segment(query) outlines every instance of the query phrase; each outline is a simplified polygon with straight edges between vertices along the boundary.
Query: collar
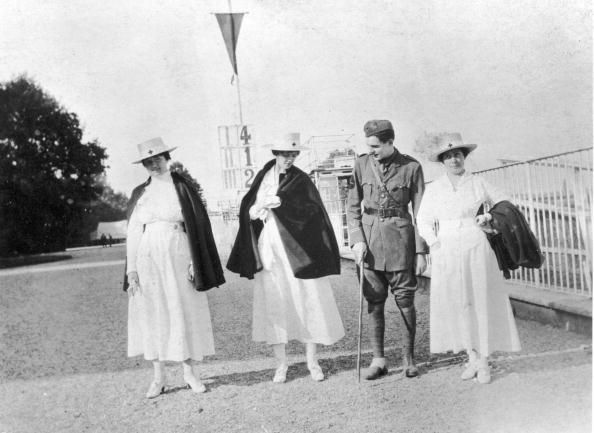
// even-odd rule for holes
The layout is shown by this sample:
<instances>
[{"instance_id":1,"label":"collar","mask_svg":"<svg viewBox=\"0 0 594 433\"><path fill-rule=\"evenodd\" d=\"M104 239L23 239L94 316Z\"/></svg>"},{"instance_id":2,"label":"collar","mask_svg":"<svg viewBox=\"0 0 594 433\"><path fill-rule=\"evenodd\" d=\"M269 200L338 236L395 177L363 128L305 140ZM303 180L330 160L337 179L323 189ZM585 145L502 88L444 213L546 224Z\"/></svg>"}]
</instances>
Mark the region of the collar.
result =
<instances>
[{"instance_id":1,"label":"collar","mask_svg":"<svg viewBox=\"0 0 594 433\"><path fill-rule=\"evenodd\" d=\"M473 174L467 170L466 170L464 174L461 177L456 187L457 188L458 188L470 180L473 176ZM451 182L448 177L447 173L444 174L438 179L436 181L441 183L441 184L450 188L450 189L454 189L454 188Z\"/></svg>"},{"instance_id":2,"label":"collar","mask_svg":"<svg viewBox=\"0 0 594 433\"><path fill-rule=\"evenodd\" d=\"M389 156L379 161L379 163L384 165L385 168L393 163L397 166L401 165L401 155L398 150L394 147L394 152Z\"/></svg>"}]
</instances>

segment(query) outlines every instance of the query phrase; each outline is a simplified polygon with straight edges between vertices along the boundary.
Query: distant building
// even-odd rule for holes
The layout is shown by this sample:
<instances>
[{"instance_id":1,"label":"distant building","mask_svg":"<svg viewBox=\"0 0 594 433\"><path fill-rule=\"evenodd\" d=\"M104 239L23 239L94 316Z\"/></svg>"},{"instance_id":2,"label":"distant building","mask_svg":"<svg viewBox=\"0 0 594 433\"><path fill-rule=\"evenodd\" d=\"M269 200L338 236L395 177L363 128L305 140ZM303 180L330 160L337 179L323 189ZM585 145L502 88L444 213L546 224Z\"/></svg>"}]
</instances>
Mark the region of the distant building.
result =
<instances>
[{"instance_id":1,"label":"distant building","mask_svg":"<svg viewBox=\"0 0 594 433\"><path fill-rule=\"evenodd\" d=\"M101 233L108 237L110 234L113 240L123 240L126 238L127 226L127 220L120 220L122 221L108 222L99 222L96 230L90 233L90 238L92 241L100 239Z\"/></svg>"}]
</instances>

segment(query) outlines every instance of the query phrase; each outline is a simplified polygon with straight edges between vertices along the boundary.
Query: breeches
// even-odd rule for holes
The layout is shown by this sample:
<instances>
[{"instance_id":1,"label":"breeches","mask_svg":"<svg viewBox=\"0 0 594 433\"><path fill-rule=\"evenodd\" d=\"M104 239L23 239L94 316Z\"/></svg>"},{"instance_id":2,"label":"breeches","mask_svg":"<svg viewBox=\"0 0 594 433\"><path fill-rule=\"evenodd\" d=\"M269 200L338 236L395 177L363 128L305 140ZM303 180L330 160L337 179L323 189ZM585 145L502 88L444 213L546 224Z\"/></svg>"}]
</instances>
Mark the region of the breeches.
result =
<instances>
[{"instance_id":1,"label":"breeches","mask_svg":"<svg viewBox=\"0 0 594 433\"><path fill-rule=\"evenodd\" d=\"M381 304L385 303L389 292L393 294L397 305L401 308L408 308L414 305L414 298L417 285L416 277L413 269L398 271L384 271L369 269L364 269L364 273L363 294L369 305Z\"/></svg>"}]
</instances>

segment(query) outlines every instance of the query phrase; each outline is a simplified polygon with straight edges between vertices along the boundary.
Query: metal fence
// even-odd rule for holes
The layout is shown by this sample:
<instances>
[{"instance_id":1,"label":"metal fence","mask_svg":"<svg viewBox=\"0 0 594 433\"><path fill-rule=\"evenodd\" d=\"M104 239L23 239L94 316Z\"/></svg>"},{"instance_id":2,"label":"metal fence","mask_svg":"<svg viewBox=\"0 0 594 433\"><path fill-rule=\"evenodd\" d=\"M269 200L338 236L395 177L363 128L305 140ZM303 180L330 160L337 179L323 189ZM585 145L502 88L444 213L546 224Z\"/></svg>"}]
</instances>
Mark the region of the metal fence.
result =
<instances>
[{"instance_id":1,"label":"metal fence","mask_svg":"<svg viewBox=\"0 0 594 433\"><path fill-rule=\"evenodd\" d=\"M521 209L540 243L545 259L543 266L537 270L521 268L512 273L512 281L536 287L592 297L592 181L593 177L592 148L579 150L486 170L475 173L509 193L512 201Z\"/></svg>"}]
</instances>

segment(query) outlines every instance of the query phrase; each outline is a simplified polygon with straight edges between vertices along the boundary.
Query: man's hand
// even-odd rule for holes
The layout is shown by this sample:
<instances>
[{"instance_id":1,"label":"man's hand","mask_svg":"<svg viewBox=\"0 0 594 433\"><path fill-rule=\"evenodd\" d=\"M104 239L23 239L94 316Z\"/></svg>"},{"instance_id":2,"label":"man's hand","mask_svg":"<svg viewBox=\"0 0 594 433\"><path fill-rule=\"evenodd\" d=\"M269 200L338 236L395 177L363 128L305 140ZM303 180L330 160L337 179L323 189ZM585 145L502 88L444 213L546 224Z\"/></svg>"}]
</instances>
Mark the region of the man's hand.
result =
<instances>
[{"instance_id":1,"label":"man's hand","mask_svg":"<svg viewBox=\"0 0 594 433\"><path fill-rule=\"evenodd\" d=\"M427 267L427 262L425 256L425 254L416 254L415 257L415 275L422 275L425 271Z\"/></svg>"},{"instance_id":2,"label":"man's hand","mask_svg":"<svg viewBox=\"0 0 594 433\"><path fill-rule=\"evenodd\" d=\"M128 294L132 296L133 296L137 293L141 295L142 295L142 290L139 281L138 273L136 271L132 271L127 274L129 286L128 289Z\"/></svg>"},{"instance_id":3,"label":"man's hand","mask_svg":"<svg viewBox=\"0 0 594 433\"><path fill-rule=\"evenodd\" d=\"M357 242L352 246L352 250L355 256L355 263L357 264L361 264L367 251L367 244L364 242Z\"/></svg>"}]
</instances>

